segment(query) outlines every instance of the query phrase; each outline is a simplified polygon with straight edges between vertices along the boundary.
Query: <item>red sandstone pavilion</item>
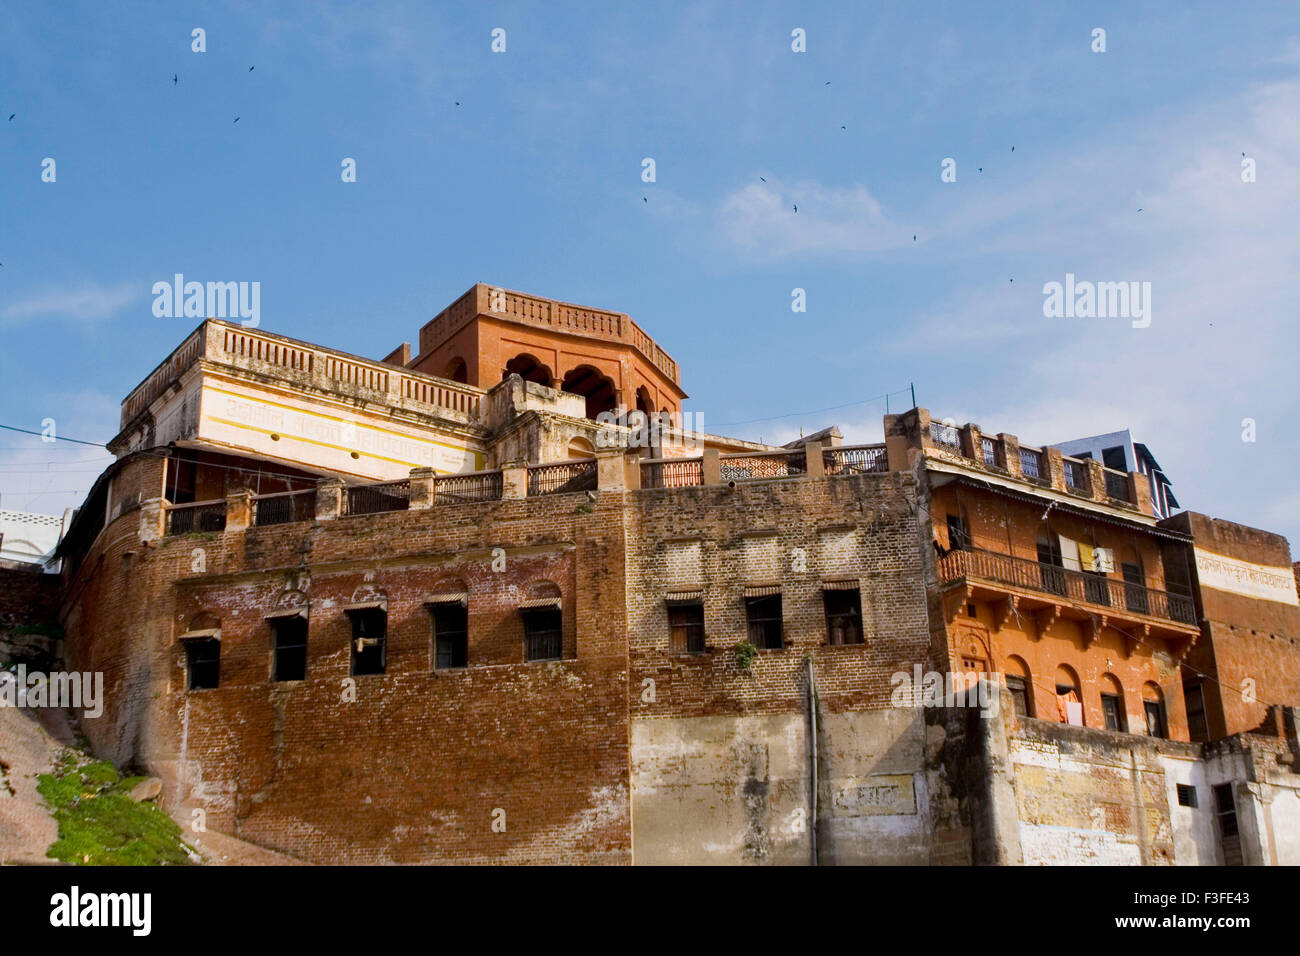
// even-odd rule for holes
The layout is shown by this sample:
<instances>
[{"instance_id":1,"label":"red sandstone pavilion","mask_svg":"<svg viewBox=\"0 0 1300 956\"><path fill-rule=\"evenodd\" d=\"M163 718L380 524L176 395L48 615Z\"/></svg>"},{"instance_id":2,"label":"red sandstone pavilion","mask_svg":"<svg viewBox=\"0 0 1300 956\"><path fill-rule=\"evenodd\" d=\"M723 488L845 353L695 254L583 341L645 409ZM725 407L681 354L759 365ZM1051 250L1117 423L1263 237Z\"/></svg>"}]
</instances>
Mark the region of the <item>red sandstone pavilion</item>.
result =
<instances>
[{"instance_id":1,"label":"red sandstone pavilion","mask_svg":"<svg viewBox=\"0 0 1300 956\"><path fill-rule=\"evenodd\" d=\"M1300 797L1295 716L1300 697L1300 605L1285 539L1188 511L1159 520L1143 477L1020 443L1015 435L935 422L922 407L884 418L884 444L844 446L833 428L782 448L681 430L638 442L637 416L681 413L679 365L628 316L478 284L421 329L417 355L404 343L379 362L214 319L199 326L124 400L114 463L98 480L62 542L64 654L69 668L105 674L104 715L82 721L97 754L162 777L164 805L186 824L200 808L209 827L308 861L367 863L1300 863ZM893 700L897 679L916 670L988 674L1001 707L978 709Z\"/></svg>"}]
</instances>

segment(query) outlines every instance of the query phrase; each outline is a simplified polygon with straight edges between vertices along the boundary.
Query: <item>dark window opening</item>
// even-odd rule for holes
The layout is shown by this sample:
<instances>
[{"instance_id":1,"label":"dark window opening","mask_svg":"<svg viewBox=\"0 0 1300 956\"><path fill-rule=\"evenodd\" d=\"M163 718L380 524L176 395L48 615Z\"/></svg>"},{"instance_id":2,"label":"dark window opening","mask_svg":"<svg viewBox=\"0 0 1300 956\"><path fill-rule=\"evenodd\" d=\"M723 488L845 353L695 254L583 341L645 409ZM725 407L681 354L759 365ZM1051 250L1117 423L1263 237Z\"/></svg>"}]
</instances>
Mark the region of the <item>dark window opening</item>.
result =
<instances>
[{"instance_id":1,"label":"dark window opening","mask_svg":"<svg viewBox=\"0 0 1300 956\"><path fill-rule=\"evenodd\" d=\"M1225 838L1239 835L1239 828L1232 783L1226 783L1213 786L1216 808L1216 815L1220 836Z\"/></svg>"},{"instance_id":2,"label":"dark window opening","mask_svg":"<svg viewBox=\"0 0 1300 956\"><path fill-rule=\"evenodd\" d=\"M1197 792L1194 786L1182 784L1176 784L1178 805L1194 808L1198 806Z\"/></svg>"},{"instance_id":3,"label":"dark window opening","mask_svg":"<svg viewBox=\"0 0 1300 956\"><path fill-rule=\"evenodd\" d=\"M537 608L524 611L525 653L525 661L557 660L562 658L562 622L561 611L556 608Z\"/></svg>"},{"instance_id":4,"label":"dark window opening","mask_svg":"<svg viewBox=\"0 0 1300 956\"><path fill-rule=\"evenodd\" d=\"M380 674L386 673L386 612L380 608L366 608L349 612L352 624L351 661L351 673L356 676Z\"/></svg>"},{"instance_id":5,"label":"dark window opening","mask_svg":"<svg viewBox=\"0 0 1300 956\"><path fill-rule=\"evenodd\" d=\"M950 550L971 550L971 540L968 526L964 518L950 514L947 518L947 525Z\"/></svg>"},{"instance_id":6,"label":"dark window opening","mask_svg":"<svg viewBox=\"0 0 1300 956\"><path fill-rule=\"evenodd\" d=\"M1153 737L1166 738L1166 727L1163 703L1156 701L1144 701L1144 709L1148 735Z\"/></svg>"},{"instance_id":7,"label":"dark window opening","mask_svg":"<svg viewBox=\"0 0 1300 956\"><path fill-rule=\"evenodd\" d=\"M188 683L188 690L213 689L219 687L219 673L220 641L214 637L189 639L184 642L187 659Z\"/></svg>"},{"instance_id":8,"label":"dark window opening","mask_svg":"<svg viewBox=\"0 0 1300 956\"><path fill-rule=\"evenodd\" d=\"M435 648L435 669L463 668L467 666L467 646L468 640L467 607L457 602L437 604L432 607L432 612Z\"/></svg>"},{"instance_id":9,"label":"dark window opening","mask_svg":"<svg viewBox=\"0 0 1300 956\"><path fill-rule=\"evenodd\" d=\"M1121 732L1125 730L1124 714L1121 698L1116 695L1102 693L1101 699L1106 730Z\"/></svg>"},{"instance_id":10,"label":"dark window opening","mask_svg":"<svg viewBox=\"0 0 1300 956\"><path fill-rule=\"evenodd\" d=\"M832 645L863 644L862 619L860 601L860 592L857 588L850 590L823 590L823 596L827 625L828 643Z\"/></svg>"},{"instance_id":11,"label":"dark window opening","mask_svg":"<svg viewBox=\"0 0 1300 956\"><path fill-rule=\"evenodd\" d=\"M1007 686L1013 701L1015 712L1019 717L1032 717L1032 705L1029 693L1029 685L1025 678L1014 675L1007 675L1006 680Z\"/></svg>"},{"instance_id":12,"label":"dark window opening","mask_svg":"<svg viewBox=\"0 0 1300 956\"><path fill-rule=\"evenodd\" d=\"M757 649L779 649L783 647L782 619L782 597L778 594L769 596L745 598L749 640Z\"/></svg>"},{"instance_id":13,"label":"dark window opening","mask_svg":"<svg viewBox=\"0 0 1300 956\"><path fill-rule=\"evenodd\" d=\"M705 652L704 615L703 603L672 603L668 608L671 652L675 654L690 653L696 654Z\"/></svg>"},{"instance_id":14,"label":"dark window opening","mask_svg":"<svg viewBox=\"0 0 1300 956\"><path fill-rule=\"evenodd\" d=\"M1208 742L1209 738L1208 725L1205 710L1204 694L1203 687L1199 684L1188 686L1185 691L1186 708L1190 740L1200 742Z\"/></svg>"},{"instance_id":15,"label":"dark window opening","mask_svg":"<svg viewBox=\"0 0 1300 956\"><path fill-rule=\"evenodd\" d=\"M300 617L274 619L271 624L273 635L273 662L272 677L274 681L297 681L305 679L307 663L307 619Z\"/></svg>"},{"instance_id":16,"label":"dark window opening","mask_svg":"<svg viewBox=\"0 0 1300 956\"><path fill-rule=\"evenodd\" d=\"M1128 609L1144 614L1150 614L1145 576L1140 565L1136 563L1123 562L1122 571L1125 584L1126 605Z\"/></svg>"},{"instance_id":17,"label":"dark window opening","mask_svg":"<svg viewBox=\"0 0 1300 956\"><path fill-rule=\"evenodd\" d=\"M1104 467L1126 472L1129 470L1127 464L1126 452L1124 446L1116 446L1102 449L1102 459Z\"/></svg>"},{"instance_id":18,"label":"dark window opening","mask_svg":"<svg viewBox=\"0 0 1300 956\"><path fill-rule=\"evenodd\" d=\"M1059 542L1055 539L1047 540L1041 539L1037 542L1040 582L1044 590L1060 595L1065 595L1065 580L1063 562Z\"/></svg>"},{"instance_id":19,"label":"dark window opening","mask_svg":"<svg viewBox=\"0 0 1300 956\"><path fill-rule=\"evenodd\" d=\"M1236 811L1233 786L1230 782L1213 786L1216 819L1223 856L1224 866L1240 866L1244 862L1241 850L1238 819Z\"/></svg>"}]
</instances>

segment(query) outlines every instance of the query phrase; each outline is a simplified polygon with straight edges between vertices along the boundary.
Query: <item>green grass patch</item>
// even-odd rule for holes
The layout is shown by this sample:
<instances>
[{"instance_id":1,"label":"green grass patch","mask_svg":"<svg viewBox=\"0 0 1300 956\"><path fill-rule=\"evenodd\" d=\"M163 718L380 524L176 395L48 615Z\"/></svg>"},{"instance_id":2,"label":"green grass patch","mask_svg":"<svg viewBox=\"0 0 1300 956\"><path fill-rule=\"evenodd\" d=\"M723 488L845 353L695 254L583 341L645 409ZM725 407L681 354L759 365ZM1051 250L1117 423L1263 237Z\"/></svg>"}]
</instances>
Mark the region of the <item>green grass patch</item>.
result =
<instances>
[{"instance_id":1,"label":"green grass patch","mask_svg":"<svg viewBox=\"0 0 1300 956\"><path fill-rule=\"evenodd\" d=\"M38 791L51 809L58 826L58 840L47 850L47 857L79 865L185 865L191 862L187 845L181 840L181 829L161 808L148 801L134 802L129 795L131 788L143 778L134 776L123 778L109 762L90 759L74 751L66 750L61 753L55 773L38 775Z\"/></svg>"}]
</instances>

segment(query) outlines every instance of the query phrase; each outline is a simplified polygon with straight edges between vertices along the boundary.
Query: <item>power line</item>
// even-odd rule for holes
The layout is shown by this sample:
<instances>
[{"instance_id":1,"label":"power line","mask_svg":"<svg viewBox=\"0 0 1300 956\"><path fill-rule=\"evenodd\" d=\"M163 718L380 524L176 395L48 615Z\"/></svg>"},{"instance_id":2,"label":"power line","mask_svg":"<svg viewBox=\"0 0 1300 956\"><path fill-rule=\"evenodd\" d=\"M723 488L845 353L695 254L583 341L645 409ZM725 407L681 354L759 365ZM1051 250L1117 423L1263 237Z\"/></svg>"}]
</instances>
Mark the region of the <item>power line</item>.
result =
<instances>
[{"instance_id":1,"label":"power line","mask_svg":"<svg viewBox=\"0 0 1300 956\"><path fill-rule=\"evenodd\" d=\"M107 449L106 443L102 443L82 440L55 435L51 436L44 433L9 425L0 424L1 429L27 434L43 438L51 438L53 442L61 441L96 447L101 447Z\"/></svg>"}]
</instances>

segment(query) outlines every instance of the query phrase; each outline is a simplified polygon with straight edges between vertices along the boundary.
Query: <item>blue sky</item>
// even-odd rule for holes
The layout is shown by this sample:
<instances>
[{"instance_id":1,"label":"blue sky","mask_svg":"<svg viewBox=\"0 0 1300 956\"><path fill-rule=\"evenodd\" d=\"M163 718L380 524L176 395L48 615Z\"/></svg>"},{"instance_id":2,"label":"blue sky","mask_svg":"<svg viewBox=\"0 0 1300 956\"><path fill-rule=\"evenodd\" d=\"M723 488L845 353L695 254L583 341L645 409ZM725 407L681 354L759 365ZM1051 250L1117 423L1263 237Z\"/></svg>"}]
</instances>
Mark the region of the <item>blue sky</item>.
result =
<instances>
[{"instance_id":1,"label":"blue sky","mask_svg":"<svg viewBox=\"0 0 1300 956\"><path fill-rule=\"evenodd\" d=\"M1300 538L1299 306L1300 12L1294 3L1074 4L368 4L0 4L0 423L39 430L48 416L60 435L105 441L116 432L119 401L197 323L152 316L151 284L180 272L199 281L260 281L261 328L380 358L477 280L629 313L681 362L683 383L708 430L774 441L837 422L850 440L877 440L885 393L915 385L919 402L935 413L1040 444L1130 427L1167 468L1183 506ZM90 448L0 432L0 506L53 512L77 503L107 459ZM1042 287L1070 272L1085 280L1152 282L1152 325L1137 330L1125 319L1046 319ZM358 183L340 182L342 158L357 159ZM192 28L206 29L207 53L190 52ZM940 182L943 158L957 160L957 182ZM1256 162L1256 182L1241 182L1242 153ZM807 313L791 313L793 288L806 289ZM57 183L41 182L43 158L56 159ZM657 182L641 182L642 158L655 158ZM490 52L494 27L506 29L506 53ZM806 30L807 53L791 52L792 29ZM1093 28L1106 29L1107 52L1091 52ZM1242 419L1256 420L1257 441L1242 442Z\"/></svg>"}]
</instances>

